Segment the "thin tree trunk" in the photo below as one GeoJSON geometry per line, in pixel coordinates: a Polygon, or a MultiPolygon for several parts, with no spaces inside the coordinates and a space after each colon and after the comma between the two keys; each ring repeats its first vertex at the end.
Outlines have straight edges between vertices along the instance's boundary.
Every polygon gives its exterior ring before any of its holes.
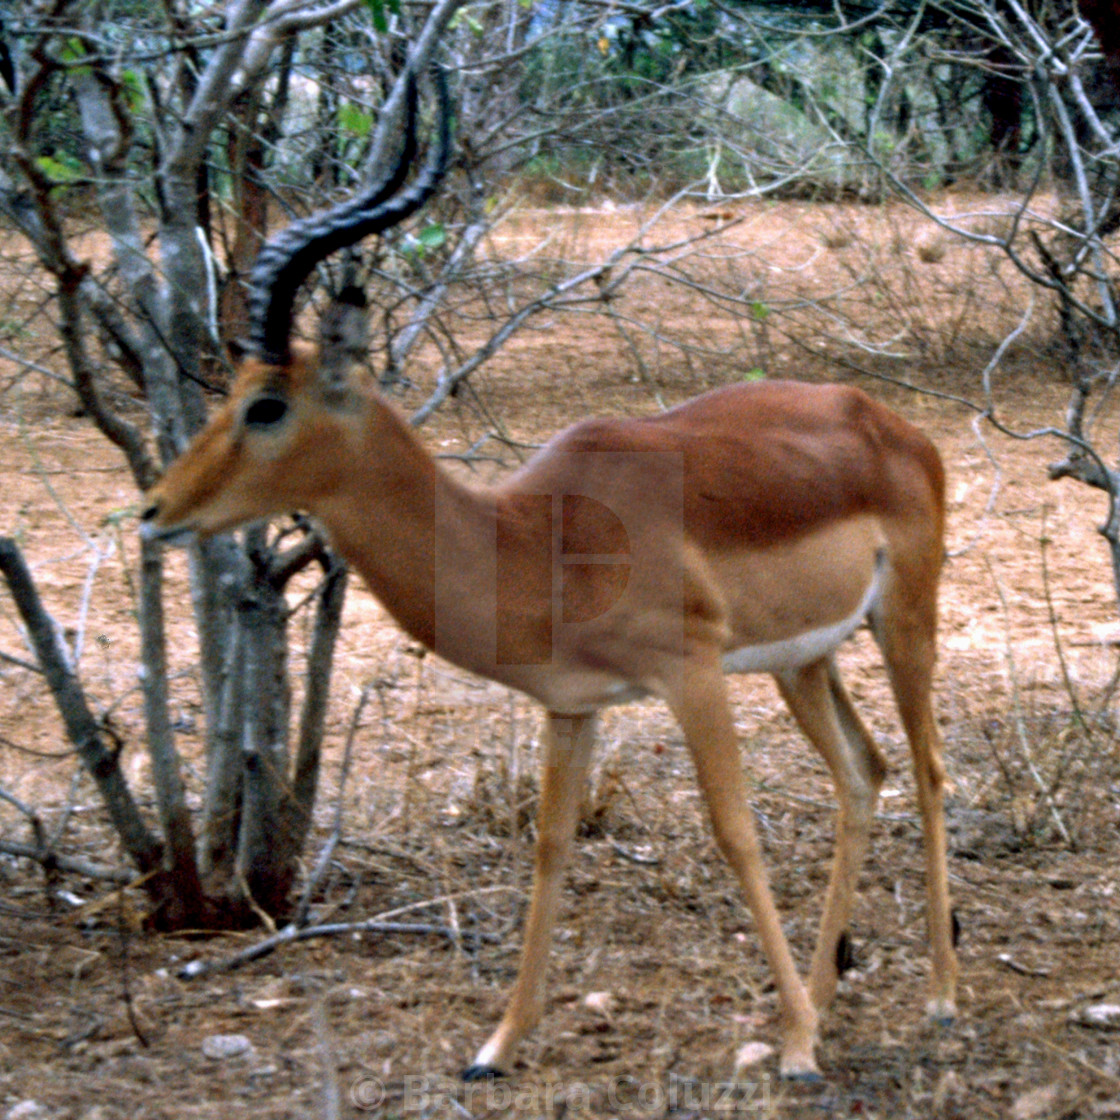
{"type": "Polygon", "coordinates": [[[338,557],[331,557],[331,565],[320,593],[307,664],[305,695],[293,769],[290,826],[286,831],[293,861],[303,851],[312,821],[312,813],[316,798],[330,684],[333,670],[333,656],[340,627],[348,579],[347,567],[338,557]]]}
{"type": "MultiPolygon", "coordinates": [[[[9,538],[0,536],[0,568],[6,580],[71,741],[88,771],[95,780],[114,826],[128,856],[143,875],[157,870],[162,866],[163,847],[145,824],[133,799],[119,767],[118,751],[107,748],[100,724],[90,709],[80,682],[73,671],[54,622],[44,607],[18,545],[9,538]]],[[[149,881],[148,890],[155,894],[155,884],[149,881]]]]}
{"type": "MultiPolygon", "coordinates": [[[[257,566],[251,590],[241,599],[235,623],[242,631],[245,696],[253,698],[243,709],[242,737],[243,779],[244,787],[236,869],[239,884],[247,891],[254,906],[272,914],[281,910],[296,874],[295,860],[289,856],[284,834],[289,817],[289,729],[290,697],[287,682],[287,607],[282,588],[277,588],[263,567],[257,566]]],[[[263,530],[250,530],[248,550],[254,552],[253,537],[259,535],[258,547],[263,550],[263,530]]]]}
{"type": "Polygon", "coordinates": [[[169,901],[170,911],[158,923],[176,929],[189,919],[201,920],[205,914],[204,897],[196,857],[194,833],[186,800],[169,713],[167,684],[166,643],[162,603],[162,565],[161,546],[150,542],[141,542],[139,601],[142,669],[141,673],[149,751],[159,812],[166,840],[168,867],[174,886],[174,899],[169,901]]]}
{"type": "MultiPolygon", "coordinates": [[[[229,640],[221,678],[220,699],[207,723],[207,771],[201,829],[200,868],[210,892],[236,894],[236,889],[229,887],[235,877],[237,845],[243,793],[243,770],[240,746],[240,730],[244,700],[244,648],[242,627],[229,627],[229,640]]],[[[219,674],[213,673],[216,682],[219,674]]]]}

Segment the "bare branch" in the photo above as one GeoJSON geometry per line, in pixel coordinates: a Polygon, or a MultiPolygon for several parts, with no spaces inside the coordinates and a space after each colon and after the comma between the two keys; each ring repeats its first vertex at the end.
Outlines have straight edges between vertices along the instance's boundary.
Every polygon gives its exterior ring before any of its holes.
{"type": "Polygon", "coordinates": [[[94,778],[127,852],[142,873],[160,867],[163,848],[149,832],[141,817],[120,771],[117,753],[105,746],[103,733],[86,700],[81,686],[73,672],[56,626],[42,604],[18,545],[9,538],[0,538],[0,568],[24,622],[68,733],[87,769],[94,778]]]}
{"type": "Polygon", "coordinates": [[[135,882],[137,876],[126,870],[109,867],[80,858],[50,851],[44,851],[34,846],[8,840],[0,839],[0,852],[13,856],[34,861],[46,867],[96,880],[127,886],[135,882]]]}

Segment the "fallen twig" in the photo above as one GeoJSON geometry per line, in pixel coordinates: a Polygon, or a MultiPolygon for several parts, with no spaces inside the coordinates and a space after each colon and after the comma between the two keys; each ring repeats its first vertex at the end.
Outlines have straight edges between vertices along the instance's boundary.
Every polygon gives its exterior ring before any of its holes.
{"type": "Polygon", "coordinates": [[[0,840],[0,853],[32,860],[68,873],[77,874],[90,878],[125,885],[132,883],[138,879],[134,872],[121,868],[115,868],[93,863],[85,860],[59,854],[48,849],[44,850],[33,845],[7,840],[0,840]]]}
{"type": "Polygon", "coordinates": [[[183,966],[176,974],[182,979],[195,979],[218,972],[234,970],[242,965],[268,955],[283,945],[323,937],[352,933],[365,933],[438,935],[454,942],[470,939],[478,941],[498,941],[498,935],[458,930],[443,924],[420,924],[370,920],[350,923],[331,923],[300,928],[289,925],[254,945],[221,960],[211,961],[195,960],[183,966]]]}
{"type": "Polygon", "coordinates": [[[1010,970],[1020,975],[1034,977],[1047,977],[1051,975],[1051,970],[1047,968],[1032,967],[1021,963],[1007,953],[999,953],[996,958],[999,962],[1010,970]]]}
{"type": "Polygon", "coordinates": [[[607,841],[613,851],[627,861],[644,866],[659,866],[662,862],[659,856],[644,853],[626,847],[612,838],[608,836],[607,841]]]}
{"type": "Polygon", "coordinates": [[[293,922],[258,943],[223,960],[210,962],[192,961],[178,971],[179,978],[192,979],[215,972],[230,970],[269,954],[280,946],[319,937],[351,933],[369,933],[439,935],[455,942],[465,938],[477,941],[495,942],[501,940],[499,935],[490,933],[464,932],[448,925],[403,923],[392,920],[406,913],[446,904],[455,899],[516,890],[507,886],[495,886],[427,899],[384,912],[372,919],[350,923],[322,923],[317,925],[300,927],[293,922]]]}

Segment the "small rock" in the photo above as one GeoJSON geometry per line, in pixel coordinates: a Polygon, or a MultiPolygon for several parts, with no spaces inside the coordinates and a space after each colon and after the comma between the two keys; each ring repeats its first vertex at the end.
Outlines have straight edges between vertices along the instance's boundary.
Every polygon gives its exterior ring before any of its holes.
{"type": "Polygon", "coordinates": [[[382,1029],[371,1031],[361,1037],[361,1045],[364,1051],[371,1055],[383,1056],[391,1055],[397,1051],[400,1045],[400,1041],[396,1033],[382,1029]]]}
{"type": "Polygon", "coordinates": [[[1120,1004],[1108,1003],[1102,1003],[1087,1006],[1074,1013],[1072,1017],[1073,1021],[1083,1026],[1106,1030],[1120,1030],[1120,1004]]]}
{"type": "Polygon", "coordinates": [[[1039,1120],[1054,1110],[1059,1101],[1060,1091],[1059,1085],[1054,1083],[1030,1090],[1017,1098],[1012,1108],[1011,1114],[1012,1120],[1039,1120]]]}
{"type": "Polygon", "coordinates": [[[203,1054],[209,1058],[217,1060],[226,1060],[234,1057],[251,1055],[253,1051],[253,1046],[251,1042],[246,1036],[238,1034],[220,1034],[208,1036],[204,1039],[201,1046],[203,1054]]]}
{"type": "Polygon", "coordinates": [[[584,1006],[590,1010],[608,1017],[614,1007],[615,1001],[613,996],[610,992],[602,991],[588,993],[583,1000],[584,1006]]]}
{"type": "Polygon", "coordinates": [[[47,1120],[49,1114],[46,1108],[39,1102],[33,1099],[25,1099],[12,1106],[4,1115],[4,1120],[47,1120]]]}
{"type": "Polygon", "coordinates": [[[740,1071],[760,1064],[769,1059],[774,1052],[774,1048],[768,1044],[760,1041],[754,1041],[746,1043],[740,1047],[736,1054],[734,1067],[736,1077],[740,1071]]]}
{"type": "Polygon", "coordinates": [[[932,1096],[933,1110],[935,1114],[942,1115],[952,1106],[960,1103],[964,1094],[964,1087],[957,1073],[952,1068],[943,1071],[934,1088],[932,1096]]]}

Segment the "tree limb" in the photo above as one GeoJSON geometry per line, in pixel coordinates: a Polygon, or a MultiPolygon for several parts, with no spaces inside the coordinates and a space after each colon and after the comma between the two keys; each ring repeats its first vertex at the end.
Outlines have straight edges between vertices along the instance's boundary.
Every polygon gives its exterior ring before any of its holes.
{"type": "Polygon", "coordinates": [[[106,747],[101,726],[90,709],[80,683],[71,668],[56,625],[44,607],[18,545],[10,538],[0,537],[0,571],[6,580],[67,730],[68,736],[96,783],[127,853],[142,874],[158,869],[162,861],[162,846],[150,832],[141,817],[121,772],[117,752],[106,747]]]}

